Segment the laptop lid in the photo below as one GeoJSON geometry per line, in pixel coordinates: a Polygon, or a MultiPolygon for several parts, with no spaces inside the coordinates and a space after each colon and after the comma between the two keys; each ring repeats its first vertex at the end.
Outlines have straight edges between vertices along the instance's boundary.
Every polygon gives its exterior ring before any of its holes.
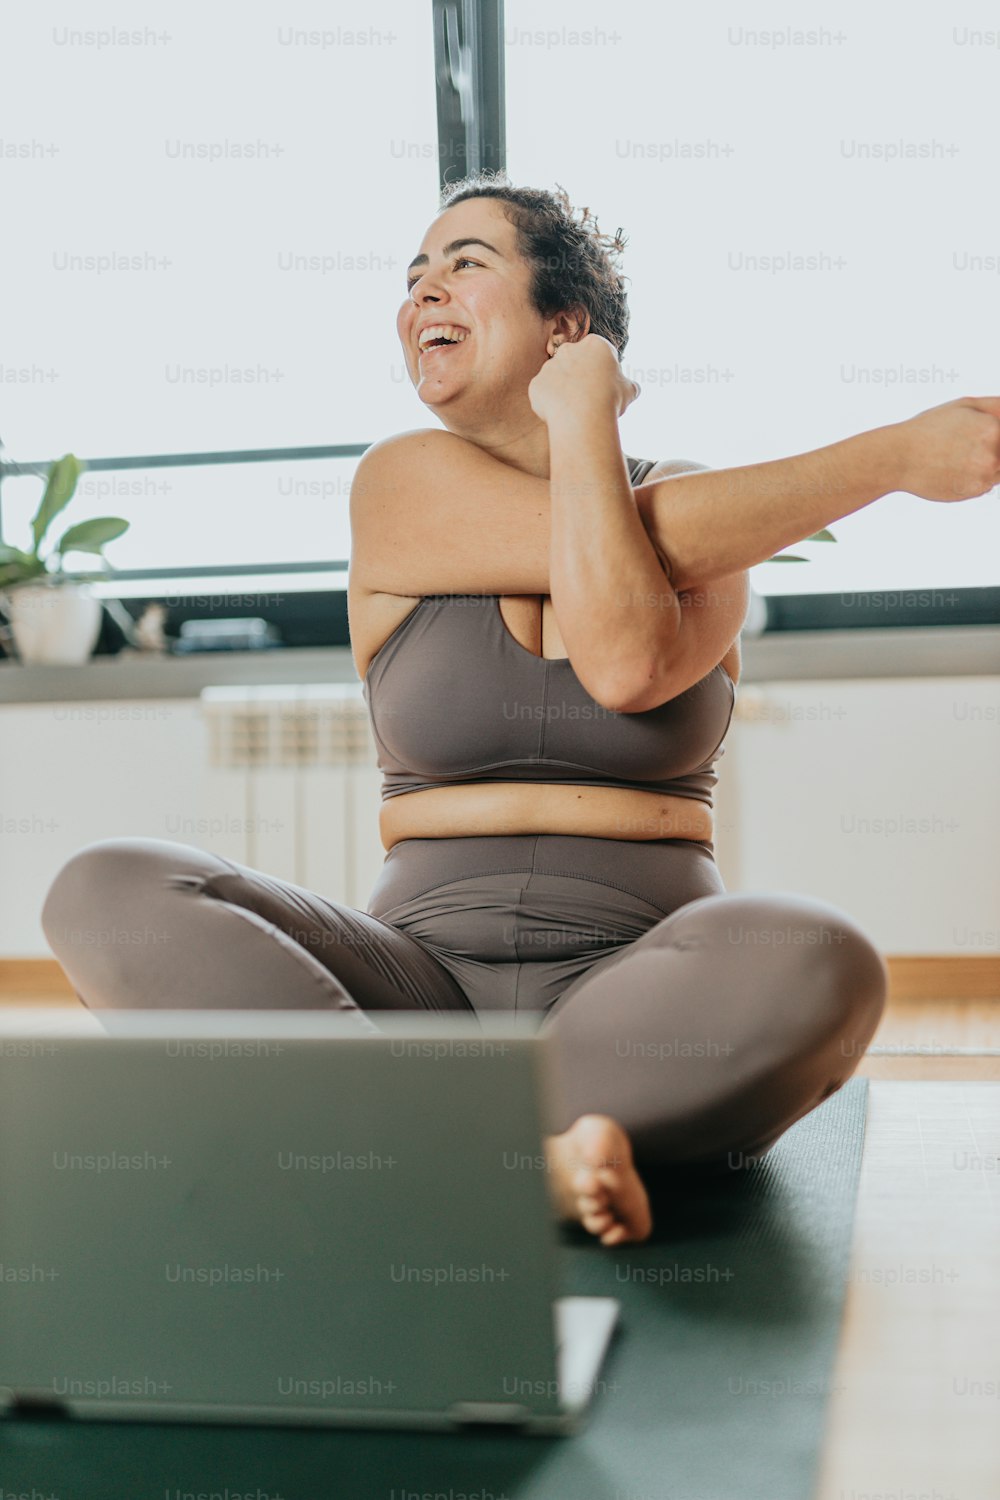
{"type": "Polygon", "coordinates": [[[556,1231],[542,1152],[545,1042],[512,1019],[379,1016],[380,1034],[360,1033],[349,1018],[323,1012],[99,1012],[72,1016],[65,1027],[6,1017],[0,1031],[0,1381],[16,1399],[55,1401],[76,1415],[432,1425],[560,1414],[554,1323],[556,1231]]]}

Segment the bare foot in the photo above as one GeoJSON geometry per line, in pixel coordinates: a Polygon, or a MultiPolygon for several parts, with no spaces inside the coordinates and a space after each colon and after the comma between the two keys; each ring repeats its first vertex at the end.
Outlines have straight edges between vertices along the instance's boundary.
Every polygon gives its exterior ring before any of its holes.
{"type": "Polygon", "coordinates": [[[647,1192],[635,1167],[628,1133],[617,1121],[607,1115],[591,1114],[579,1117],[566,1132],[546,1138],[546,1150],[552,1177],[554,1199],[561,1218],[580,1222],[587,1231],[599,1237],[601,1243],[610,1246],[647,1239],[653,1226],[647,1192]]]}

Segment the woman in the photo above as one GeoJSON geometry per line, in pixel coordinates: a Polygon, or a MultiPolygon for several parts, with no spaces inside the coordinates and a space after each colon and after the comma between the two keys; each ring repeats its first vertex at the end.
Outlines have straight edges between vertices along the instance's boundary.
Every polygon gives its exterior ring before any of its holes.
{"type": "Polygon", "coordinates": [[[469,178],[449,189],[410,269],[397,325],[411,381],[446,430],[414,430],[376,443],[361,459],[351,494],[350,637],[385,772],[379,830],[388,855],[364,913],[191,846],[141,837],[104,840],[83,848],[60,870],[43,907],[44,932],[83,1001],[92,1006],[220,1006],[340,1008],[371,1031],[378,1010],[533,1012],[549,1040],[563,1129],[545,1141],[558,1210],[610,1245],[647,1238],[652,1227],[643,1166],[751,1161],[851,1075],[881,1017],[888,973],[875,946],[843,910],[793,893],[726,893],[714,857],[711,793],[733,707],[749,567],[884,494],[902,490],[942,501],[982,494],[997,480],[1000,401],[966,399],[797,458],[713,474],[688,463],[625,459],[616,423],[638,390],[619,369],[629,321],[613,243],[559,194],[510,187],[503,173],[469,178]],[[117,952],[85,940],[109,912],[164,939],[117,952]]]}

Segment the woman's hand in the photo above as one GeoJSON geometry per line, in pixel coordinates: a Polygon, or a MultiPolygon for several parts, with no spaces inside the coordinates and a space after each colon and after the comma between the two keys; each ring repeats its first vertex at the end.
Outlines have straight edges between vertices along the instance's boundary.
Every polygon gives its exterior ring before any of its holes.
{"type": "Polygon", "coordinates": [[[960,501],[984,495],[1000,481],[1000,397],[962,398],[927,410],[896,425],[900,439],[901,480],[896,489],[933,501],[960,501]]]}
{"type": "Polygon", "coordinates": [[[528,385],[529,402],[537,415],[547,423],[569,414],[576,416],[592,412],[601,413],[610,409],[617,420],[640,393],[640,386],[623,375],[614,346],[602,335],[588,334],[578,341],[561,343],[528,385]]]}

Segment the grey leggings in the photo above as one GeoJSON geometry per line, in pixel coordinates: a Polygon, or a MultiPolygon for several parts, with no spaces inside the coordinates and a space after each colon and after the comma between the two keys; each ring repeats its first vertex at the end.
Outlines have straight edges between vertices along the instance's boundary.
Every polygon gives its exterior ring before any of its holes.
{"type": "Polygon", "coordinates": [[[364,912],[188,844],[140,836],[106,839],[83,847],[60,869],[43,902],[43,932],[82,1002],[93,1008],[320,1008],[349,1012],[371,1033],[379,1011],[466,1012],[502,1009],[533,1014],[549,1042],[560,1132],[583,1113],[609,1114],[627,1127],[639,1165],[719,1164],[752,1160],[853,1074],[882,1015],[889,976],[879,952],[847,913],[823,901],[787,892],[726,893],[710,845],[684,839],[627,840],[549,834],[405,840],[391,848],[364,912]]]}

